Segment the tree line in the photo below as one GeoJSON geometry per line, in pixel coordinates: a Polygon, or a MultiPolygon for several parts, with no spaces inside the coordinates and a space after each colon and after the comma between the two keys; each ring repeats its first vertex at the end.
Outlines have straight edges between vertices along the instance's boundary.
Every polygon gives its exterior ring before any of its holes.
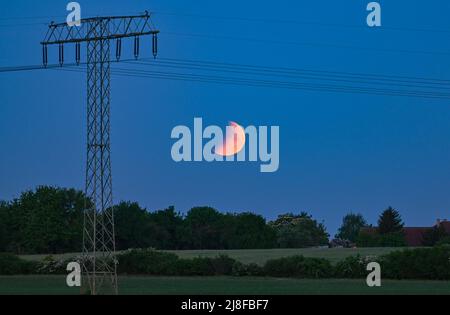
{"type": "MultiPolygon", "coordinates": [[[[196,207],[191,209],[184,215],[176,211],[174,207],[151,212],[134,202],[122,202],[114,206],[116,241],[116,249],[121,250],[132,248],[152,248],[164,250],[209,249],[254,249],[277,248],[299,248],[329,245],[329,235],[324,224],[316,220],[306,212],[281,214],[276,220],[269,222],[260,215],[249,212],[237,213],[222,213],[212,207],[196,207]]],[[[19,198],[6,202],[0,202],[0,252],[9,252],[19,254],[39,254],[79,252],[82,247],[83,212],[89,201],[80,190],[42,186],[22,193],[19,198]]],[[[390,207],[381,213],[376,228],[372,228],[369,234],[365,228],[370,226],[361,214],[350,213],[346,215],[331,245],[348,247],[356,245],[360,247],[406,246],[403,230],[404,224],[399,212],[390,207]]],[[[450,243],[450,236],[444,229],[435,227],[428,230],[423,237],[423,246],[432,246],[443,243],[450,243]]]]}
{"type": "MultiPolygon", "coordinates": [[[[377,223],[377,227],[368,224],[364,217],[360,214],[350,213],[345,216],[336,236],[338,242],[343,240],[347,241],[351,244],[355,244],[359,247],[402,247],[408,245],[405,238],[404,227],[404,223],[399,212],[391,207],[389,207],[380,214],[377,223]]],[[[432,247],[437,245],[446,244],[450,244],[450,235],[443,225],[428,228],[421,234],[422,242],[422,246],[432,247]]]]}
{"type": "MultiPolygon", "coordinates": [[[[134,202],[122,202],[114,207],[116,239],[116,249],[121,250],[132,248],[150,248],[169,250],[192,249],[242,249],[285,248],[294,248],[327,245],[329,236],[323,223],[318,222],[309,214],[305,212],[297,214],[289,213],[281,215],[274,221],[268,222],[262,216],[250,212],[238,213],[222,213],[212,207],[196,207],[191,209],[184,215],[176,211],[174,207],[151,212],[134,202]]],[[[73,252],[79,252],[82,246],[83,211],[89,202],[80,190],[43,186],[22,193],[19,198],[6,202],[0,202],[0,252],[10,252],[18,254],[39,254],[73,252]]]]}

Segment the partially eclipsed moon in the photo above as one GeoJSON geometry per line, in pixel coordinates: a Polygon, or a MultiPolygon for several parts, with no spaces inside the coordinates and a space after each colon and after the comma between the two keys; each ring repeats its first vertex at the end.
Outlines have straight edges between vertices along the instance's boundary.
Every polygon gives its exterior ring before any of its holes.
{"type": "Polygon", "coordinates": [[[231,156],[236,154],[240,152],[244,148],[246,141],[245,130],[241,126],[234,122],[230,122],[229,126],[227,129],[226,135],[224,141],[222,145],[216,148],[216,154],[222,156],[231,156]]]}

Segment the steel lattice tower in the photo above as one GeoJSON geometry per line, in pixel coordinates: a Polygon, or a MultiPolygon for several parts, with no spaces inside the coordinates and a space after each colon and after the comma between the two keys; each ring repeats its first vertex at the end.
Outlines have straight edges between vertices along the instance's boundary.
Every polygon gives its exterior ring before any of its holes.
{"type": "Polygon", "coordinates": [[[59,45],[59,63],[63,67],[64,59],[64,44],[75,43],[76,64],[80,64],[81,55],[80,50],[80,43],[85,42],[87,46],[87,149],[85,193],[87,198],[84,214],[82,267],[83,285],[85,292],[95,295],[104,293],[117,295],[118,291],[115,251],[114,210],[113,205],[110,140],[110,115],[111,39],[116,41],[116,57],[118,62],[121,55],[122,38],[134,37],[134,54],[137,59],[139,52],[139,37],[145,35],[153,35],[153,56],[157,55],[157,37],[158,31],[151,25],[150,16],[146,11],[145,15],[134,16],[100,17],[83,19],[80,26],[70,26],[66,23],[56,24],[51,24],[43,43],[43,64],[48,65],[48,45],[59,45]]]}

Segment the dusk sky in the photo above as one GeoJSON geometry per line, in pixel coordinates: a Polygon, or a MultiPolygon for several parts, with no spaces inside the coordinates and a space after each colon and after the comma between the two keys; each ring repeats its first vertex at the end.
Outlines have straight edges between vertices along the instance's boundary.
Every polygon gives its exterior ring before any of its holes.
{"type": "MultiPolygon", "coordinates": [[[[389,206],[399,210],[408,226],[431,226],[437,218],[450,218],[450,99],[439,99],[242,86],[148,78],[114,76],[114,68],[124,68],[187,73],[191,70],[136,66],[125,62],[112,65],[112,156],[114,201],[133,200],[152,211],[173,205],[183,214],[194,206],[206,205],[232,212],[253,211],[271,220],[281,213],[307,211],[324,223],[333,237],[344,215],[351,211],[361,213],[374,225],[380,212],[389,206]],[[178,125],[192,126],[195,117],[201,117],[205,125],[226,126],[231,120],[243,126],[280,126],[280,169],[274,173],[260,173],[260,162],[226,163],[175,163],[171,157],[171,130],[178,125]]],[[[158,57],[162,60],[191,60],[282,68],[450,80],[450,2],[446,0],[414,1],[382,1],[382,28],[369,28],[366,23],[368,1],[291,1],[131,0],[125,1],[81,1],[82,17],[137,14],[147,10],[155,13],[152,20],[160,31],[158,57]]],[[[48,69],[0,73],[0,199],[9,200],[40,184],[84,189],[86,142],[86,78],[84,73],[48,69]]],[[[67,1],[30,1],[2,1],[0,21],[0,67],[37,65],[41,63],[41,46],[49,21],[65,22],[67,1]]],[[[141,38],[141,58],[151,58],[151,38],[141,38]]],[[[132,40],[125,40],[122,58],[131,58],[133,50],[132,40]]],[[[51,47],[49,63],[57,63],[57,47],[51,47]]],[[[72,47],[67,46],[66,62],[73,62],[72,47]]],[[[230,77],[243,77],[238,74],[224,74],[230,77]]],[[[395,84],[383,88],[398,89],[395,84]]]]}

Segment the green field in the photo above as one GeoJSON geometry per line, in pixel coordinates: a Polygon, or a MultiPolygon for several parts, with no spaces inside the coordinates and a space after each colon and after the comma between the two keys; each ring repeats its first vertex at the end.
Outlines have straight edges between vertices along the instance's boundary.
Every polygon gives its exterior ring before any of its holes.
{"type": "MultiPolygon", "coordinates": [[[[443,294],[450,295],[450,282],[438,281],[383,281],[381,288],[371,288],[367,287],[364,280],[310,280],[288,279],[262,278],[204,277],[119,277],[120,294],[153,295],[159,294],[202,295],[230,294],[243,295],[266,295],[270,294],[277,295],[328,294],[443,294]]],[[[9,294],[43,294],[60,295],[79,294],[79,290],[65,286],[65,276],[1,276],[0,281],[0,295],[9,294]]]]}
{"type": "MultiPolygon", "coordinates": [[[[401,250],[401,248],[388,248],[357,248],[353,249],[337,248],[317,248],[295,249],[272,249],[250,250],[198,250],[176,251],[168,251],[174,253],[183,258],[206,257],[214,257],[221,254],[225,254],[243,263],[256,263],[261,265],[270,259],[296,255],[302,255],[306,257],[326,258],[335,263],[349,256],[360,254],[362,256],[376,256],[383,255],[396,250],[401,250]]],[[[22,258],[30,260],[42,260],[46,255],[23,255],[22,258]]],[[[64,257],[71,258],[80,254],[75,253],[70,254],[54,255],[56,257],[64,257]]]]}
{"type": "MultiPolygon", "coordinates": [[[[323,280],[314,280],[242,277],[243,278],[223,277],[163,277],[134,276],[132,277],[119,277],[120,294],[179,294],[183,295],[196,294],[237,294],[250,295],[281,294],[293,295],[302,294],[445,294],[450,295],[450,281],[382,281],[382,288],[371,288],[367,287],[364,280],[341,280],[337,279],[323,280]]],[[[257,263],[262,265],[266,260],[295,255],[302,255],[309,257],[327,258],[334,263],[346,257],[359,254],[363,256],[380,256],[401,248],[370,248],[348,249],[310,248],[306,249],[281,249],[259,250],[205,250],[171,251],[183,258],[204,257],[214,257],[221,254],[225,254],[244,263],[257,263]]],[[[64,276],[5,276],[0,278],[0,294],[79,294],[79,290],[66,287],[64,276]]],[[[21,257],[30,260],[42,260],[46,255],[29,255],[21,257]]],[[[58,258],[69,258],[78,254],[53,255],[58,258]]]]}

